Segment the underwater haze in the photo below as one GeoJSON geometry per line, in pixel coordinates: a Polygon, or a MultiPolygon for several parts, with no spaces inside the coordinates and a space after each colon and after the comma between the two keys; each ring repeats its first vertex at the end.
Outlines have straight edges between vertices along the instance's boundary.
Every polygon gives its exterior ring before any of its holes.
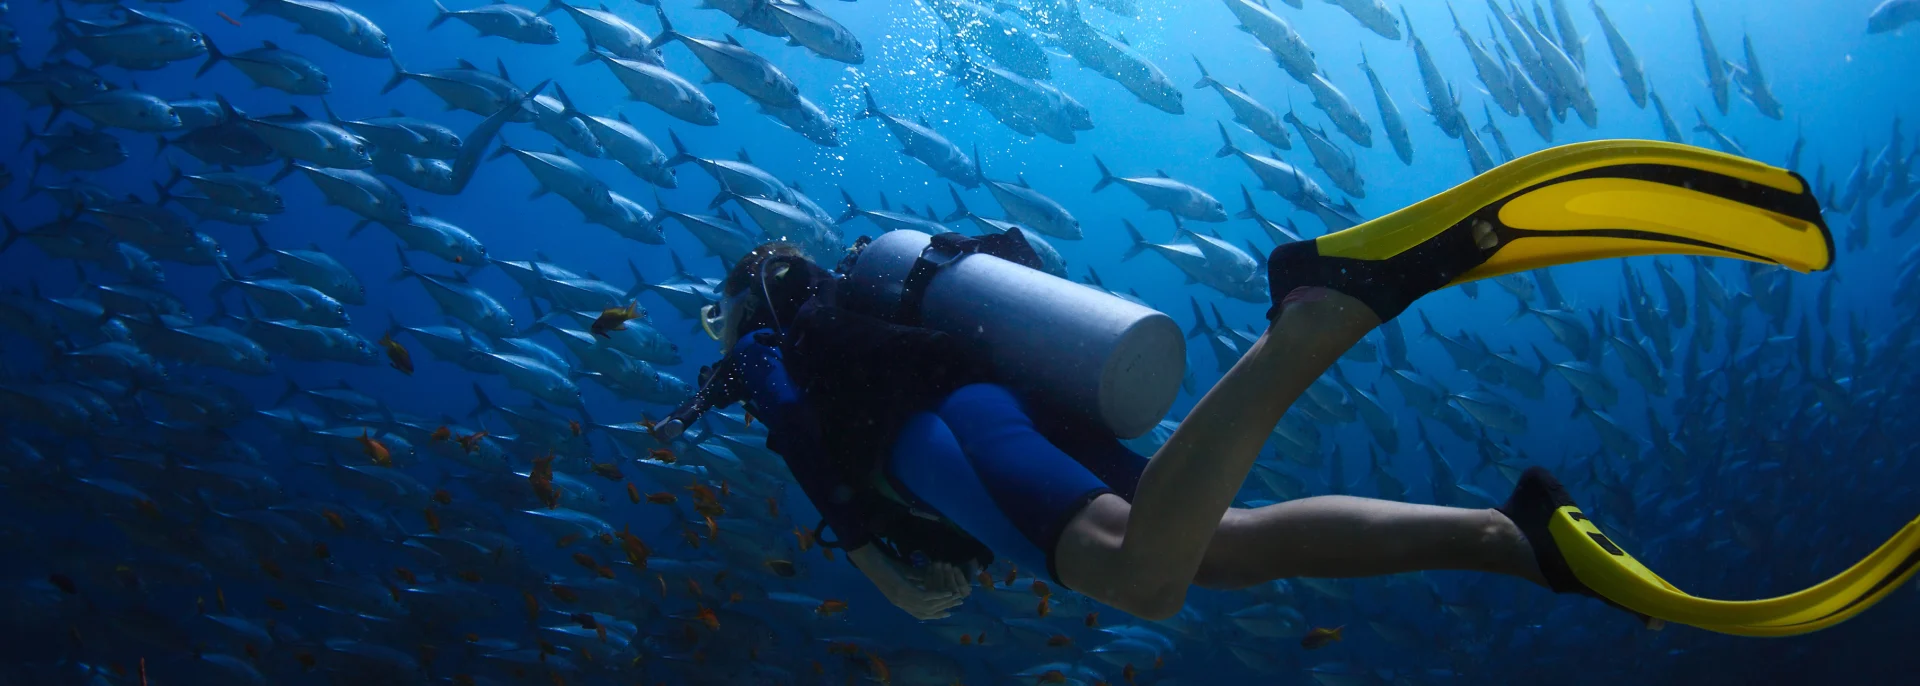
{"type": "Polygon", "coordinates": [[[1370,0],[710,0],[489,2],[481,0],[0,1],[1,84],[0,436],[0,684],[1309,684],[1905,684],[1919,666],[1920,585],[1909,583],[1851,621],[1799,638],[1744,639],[1677,625],[1653,632],[1606,604],[1490,575],[1438,571],[1367,579],[1289,579],[1232,592],[1195,590],[1177,618],[1149,623],[997,562],[949,619],[915,622],[813,534],[820,519],[754,421],[737,410],[711,413],[681,441],[655,442],[646,427],[688,398],[720,350],[698,324],[728,266],[756,244],[783,237],[830,266],[856,238],[896,230],[1024,233],[1052,273],[1152,305],[1189,330],[1186,384],[1165,423],[1130,445],[1148,455],[1265,327],[1267,252],[1396,211],[1514,158],[1568,142],[1631,137],[1698,145],[1797,171],[1816,191],[1837,244],[1832,269],[1811,274],[1742,261],[1665,256],[1589,262],[1478,281],[1430,295],[1346,355],[1282,420],[1236,502],[1254,505],[1331,493],[1490,509],[1529,465],[1552,468],[1607,534],[1675,585],[1707,599],[1767,598],[1814,585],[1865,556],[1920,511],[1914,406],[1920,371],[1919,129],[1920,0],[1404,2],[1370,0]]]}

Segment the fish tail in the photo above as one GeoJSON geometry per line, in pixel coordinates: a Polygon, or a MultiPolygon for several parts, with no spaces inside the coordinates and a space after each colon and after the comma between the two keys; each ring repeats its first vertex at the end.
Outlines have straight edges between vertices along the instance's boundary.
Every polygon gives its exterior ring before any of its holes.
{"type": "Polygon", "coordinates": [[[1234,144],[1223,122],[1216,121],[1222,140],[1222,146],[1215,154],[1216,158],[1230,156],[1240,152],[1239,148],[1234,144]]]}
{"type": "Polygon", "coordinates": [[[669,136],[674,152],[664,166],[669,169],[685,163],[697,161],[696,157],[688,153],[684,145],[673,130],[669,129],[669,136]]]}
{"type": "Polygon", "coordinates": [[[854,118],[858,119],[864,119],[883,115],[869,87],[863,85],[863,93],[865,106],[865,110],[854,118]]]}
{"type": "Polygon", "coordinates": [[[661,31],[647,44],[647,49],[656,50],[661,46],[671,41],[683,38],[682,34],[674,30],[662,6],[655,3],[656,14],[661,26],[661,31]]]}
{"type": "Polygon", "coordinates": [[[404,83],[410,76],[401,64],[396,57],[389,56],[389,60],[393,70],[393,73],[388,80],[382,87],[380,93],[383,95],[392,91],[404,83]]]}
{"type": "Polygon", "coordinates": [[[194,74],[196,78],[204,75],[220,62],[226,60],[226,55],[219,50],[209,35],[201,34],[202,41],[207,52],[207,58],[194,74]]]}
{"type": "Polygon", "coordinates": [[[950,195],[955,204],[955,209],[940,221],[945,222],[953,222],[967,217],[972,214],[965,204],[955,187],[951,184],[949,184],[950,195]]]}
{"type": "Polygon", "coordinates": [[[855,201],[848,191],[842,186],[840,192],[847,207],[846,211],[838,218],[835,221],[836,224],[843,224],[857,217],[860,211],[855,201]]]}
{"type": "Polygon", "coordinates": [[[396,251],[399,263],[399,269],[394,276],[390,277],[390,281],[399,281],[409,277],[418,277],[419,275],[411,266],[409,261],[406,255],[404,247],[396,244],[396,251]]]}
{"type": "Polygon", "coordinates": [[[1254,203],[1250,190],[1243,184],[1241,187],[1245,209],[1236,214],[1236,218],[1261,220],[1263,218],[1254,203]]]}
{"type": "Polygon", "coordinates": [[[1187,339],[1191,339],[1212,333],[1212,329],[1207,325],[1207,321],[1196,297],[1190,296],[1190,303],[1195,321],[1194,325],[1186,334],[1187,339]]]}
{"type": "Polygon", "coordinates": [[[479,384],[476,381],[473,385],[473,391],[476,398],[476,407],[465,416],[468,418],[472,418],[483,412],[490,410],[498,409],[498,407],[485,393],[479,384]]]}
{"type": "Polygon", "coordinates": [[[4,238],[0,238],[0,253],[4,253],[8,249],[20,238],[21,233],[10,217],[0,216],[0,224],[4,229],[4,238]]]}
{"type": "Polygon", "coordinates": [[[550,0],[542,9],[537,12],[537,15],[544,16],[558,10],[571,7],[562,0],[550,0]]]}
{"type": "Polygon", "coordinates": [[[260,259],[266,256],[272,251],[260,230],[258,226],[249,228],[256,243],[256,249],[243,260],[249,262],[260,259]]]}
{"type": "Polygon", "coordinates": [[[1121,258],[1123,262],[1131,259],[1147,248],[1147,242],[1130,220],[1122,219],[1123,223],[1131,241],[1130,245],[1121,258]]]}
{"type": "Polygon", "coordinates": [[[437,0],[433,0],[433,4],[436,11],[436,17],[429,23],[428,30],[436,28],[454,15],[448,10],[437,0]]]}
{"type": "Polygon", "coordinates": [[[156,206],[162,206],[169,202],[176,200],[176,197],[168,190],[170,186],[162,186],[159,182],[154,182],[153,185],[157,195],[155,203],[156,206]]]}
{"type": "Polygon", "coordinates": [[[1101,160],[1095,155],[1094,160],[1101,177],[1093,187],[1091,192],[1099,192],[1110,185],[1117,180],[1111,173],[1101,160]]]}
{"type": "Polygon", "coordinates": [[[1200,77],[1193,87],[1195,89],[1203,89],[1216,86],[1220,83],[1211,77],[1207,70],[1196,55],[1192,57],[1200,73],[1200,77]]]}

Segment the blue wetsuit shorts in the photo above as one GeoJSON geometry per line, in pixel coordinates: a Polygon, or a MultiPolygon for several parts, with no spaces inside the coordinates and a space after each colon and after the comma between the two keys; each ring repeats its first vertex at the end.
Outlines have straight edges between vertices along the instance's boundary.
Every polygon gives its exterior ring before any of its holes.
{"type": "Polygon", "coordinates": [[[1111,492],[1131,502],[1148,459],[1123,446],[1108,430],[1096,424],[1033,411],[1007,388],[992,384],[973,384],[954,391],[935,410],[914,415],[904,426],[894,444],[886,472],[903,497],[954,522],[994,552],[1028,570],[1043,570],[1059,585],[1053,552],[1067,523],[1097,496],[1111,492]]]}

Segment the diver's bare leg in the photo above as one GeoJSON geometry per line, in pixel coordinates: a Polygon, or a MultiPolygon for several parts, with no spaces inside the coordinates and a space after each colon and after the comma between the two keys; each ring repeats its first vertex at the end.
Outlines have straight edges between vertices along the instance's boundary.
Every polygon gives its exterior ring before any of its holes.
{"type": "Polygon", "coordinates": [[[1460,570],[1488,572],[1513,576],[1546,586],[1531,548],[1517,526],[1498,510],[1454,508],[1345,496],[1322,496],[1289,501],[1254,509],[1232,509],[1221,519],[1195,580],[1199,586],[1218,589],[1243,588],[1280,578],[1299,577],[1341,578],[1383,575],[1425,570],[1460,570]]]}
{"type": "Polygon", "coordinates": [[[1131,506],[1113,494],[1099,497],[1070,522],[1056,548],[1056,571],[1067,586],[1136,615],[1151,618],[1171,616],[1180,609],[1217,529],[1273,428],[1298,396],[1356,342],[1380,323],[1374,313],[1358,300],[1329,289],[1314,288],[1292,295],[1271,327],[1202,398],[1152,460],[1142,476],[1131,506]],[[1124,526],[1104,525],[1124,511],[1124,526]]]}

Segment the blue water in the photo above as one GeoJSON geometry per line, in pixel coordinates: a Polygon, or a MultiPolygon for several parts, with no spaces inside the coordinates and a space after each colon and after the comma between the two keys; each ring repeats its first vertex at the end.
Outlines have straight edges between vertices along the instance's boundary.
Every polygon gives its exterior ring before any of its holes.
{"type": "MultiPolygon", "coordinates": [[[[1050,662],[1084,666],[1113,685],[1123,670],[1090,651],[1117,638],[1094,629],[1134,623],[1172,639],[1159,664],[1136,663],[1138,684],[1263,683],[1898,683],[1920,663],[1902,639],[1920,608],[1920,590],[1903,589],[1851,622],[1804,638],[1738,639],[1678,626],[1653,634],[1597,602],[1550,594],[1505,578],[1446,572],[1330,583],[1337,594],[1286,582],[1235,593],[1195,592],[1179,620],[1156,626],[1062,591],[1037,625],[1025,569],[1016,587],[977,591],[953,621],[991,634],[986,646],[962,646],[895,610],[850,566],[796,551],[789,531],[818,521],[796,487],[779,493],[777,516],[753,498],[729,495],[728,514],[770,527],[802,571],[792,580],[735,564],[728,575],[621,573],[650,600],[631,620],[637,648],[618,662],[561,648],[572,668],[482,660],[499,643],[466,644],[467,634],[535,647],[520,596],[540,579],[587,581],[572,552],[618,560],[618,549],[581,541],[562,551],[517,513],[494,508],[424,449],[403,470],[491,518],[490,528],[514,537],[533,582],[433,580],[466,588],[498,605],[492,616],[406,628],[332,620],[294,585],[249,565],[196,559],[211,573],[187,582],[115,571],[183,561],[122,533],[119,514],[26,497],[34,488],[69,493],[79,477],[119,478],[157,496],[169,524],[208,538],[232,537],[189,492],[138,480],[107,458],[119,446],[14,420],[0,426],[66,467],[43,480],[8,477],[0,504],[0,591],[10,606],[0,683],[131,683],[143,657],[153,684],[248,683],[244,669],[215,668],[188,651],[235,656],[276,685],[367,680],[329,639],[435,654],[433,667],[385,676],[395,683],[548,683],[559,673],[570,683],[853,683],[878,678],[868,655],[885,660],[893,683],[1033,683],[1050,662]],[[1259,637],[1227,615],[1267,601],[1295,608],[1310,626],[1345,626],[1345,641],[1308,652],[1292,637],[1259,637]],[[291,629],[268,646],[238,645],[199,616],[190,597],[212,606],[217,587],[234,615],[291,629]],[[764,598],[769,591],[845,601],[851,609],[831,618],[764,598]],[[726,630],[712,633],[689,618],[701,607],[721,608],[726,630]],[[49,573],[78,581],[78,598],[48,590],[49,573]],[[829,640],[860,644],[856,657],[830,652],[829,640]],[[1073,642],[1048,648],[1048,631],[1073,642]]],[[[730,158],[739,150],[837,215],[839,187],[871,210],[880,191],[895,205],[950,211],[946,182],[907,156],[876,120],[855,120],[864,84],[891,115],[920,116],[980,160],[990,179],[1025,178],[1080,219],[1085,240],[1053,240],[1077,280],[1094,267],[1112,291],[1132,291],[1188,327],[1188,298],[1218,305],[1231,327],[1259,326],[1267,305],[1235,301],[1185,280],[1175,267],[1151,253],[1122,263],[1129,219],[1152,241],[1173,241],[1170,221],[1118,187],[1093,194],[1095,153],[1120,176],[1164,173],[1206,190],[1237,212],[1243,183],[1269,218],[1292,217],[1310,238],[1325,231],[1318,219],[1261,190],[1239,160],[1211,156],[1229,111],[1213,91],[1191,89],[1194,57],[1280,113],[1293,109],[1355,155],[1368,186],[1358,212],[1376,218],[1471,177],[1465,150],[1432,123],[1411,48],[1372,33],[1331,3],[1271,4],[1313,47],[1319,67],[1375,128],[1372,149],[1352,146],[1219,3],[1141,0],[1137,18],[1085,7],[1087,19],[1150,58],[1184,93],[1185,115],[1163,113],[1061,54],[1050,56],[1051,83],[1088,106],[1095,125],[1071,144],[1016,134],[963,96],[945,65],[929,55],[948,29],[914,2],[818,3],[864,43],[863,65],[834,63],[679,0],[665,2],[677,30],[697,37],[730,34],[777,65],[838,124],[842,147],[819,147],[758,113],[754,101],[721,83],[702,86],[721,114],[718,127],[694,127],[628,97],[602,65],[573,66],[585,46],[574,22],[557,12],[558,46],[482,38],[457,20],[430,31],[431,2],[350,2],[391,36],[396,60],[414,72],[500,60],[522,88],[552,78],[589,115],[624,115],[670,153],[669,130],[699,157],[730,158]],[[1413,165],[1395,159],[1358,61],[1364,48],[1411,131],[1413,165]]],[[[1681,361],[1696,324],[1676,328],[1665,397],[1650,395],[1611,352],[1597,363],[1621,396],[1607,410],[1639,443],[1635,458],[1608,457],[1561,377],[1546,371],[1544,398],[1491,389],[1526,412],[1528,431],[1493,436],[1527,464],[1557,469],[1579,499],[1650,567],[1703,598],[1771,597],[1813,584],[1863,556],[1920,510],[1920,466],[1910,460],[1914,301],[1895,298],[1914,238],[1889,235],[1907,202],[1875,199],[1866,228],[1842,211],[1827,214],[1836,237],[1868,230],[1867,248],[1841,251],[1829,273],[1791,275],[1788,317],[1737,309],[1745,338],[1728,345],[1729,314],[1718,311],[1714,346],[1699,355],[1698,384],[1684,382],[1681,361]],[[1687,433],[1688,463],[1669,471],[1652,449],[1653,431],[1687,433]],[[1818,292],[1834,279],[1830,323],[1817,320],[1818,292]],[[1801,334],[1817,352],[1810,366],[1790,352],[1801,334]],[[1840,388],[1850,412],[1814,386],[1840,388]]],[[[1751,36],[1786,119],[1765,119],[1735,91],[1728,116],[1713,111],[1690,14],[1678,2],[1606,4],[1683,131],[1698,106],[1757,161],[1783,165],[1798,135],[1807,141],[1797,172],[1844,187],[1863,147],[1879,156],[1897,117],[1915,118],[1916,29],[1867,35],[1868,1],[1746,3],[1712,0],[1699,4],[1723,57],[1739,62],[1741,32],[1751,36]]],[[[533,181],[517,162],[492,160],[457,198],[402,189],[411,205],[472,231],[496,260],[546,259],[629,289],[629,262],[654,283],[673,275],[675,254],[698,276],[719,277],[724,267],[673,221],[662,247],[622,240],[553,194],[528,200],[533,181]]],[[[230,54],[269,40],[315,60],[332,78],[331,108],[350,119],[401,111],[467,132],[481,117],[450,110],[418,83],[379,95],[391,69],[225,0],[136,5],[190,22],[230,54]]],[[[354,332],[375,340],[390,317],[417,327],[445,319],[418,284],[395,282],[394,239],[378,226],[348,237],[357,220],[297,173],[277,185],[288,206],[261,229],[275,248],[317,245],[362,278],[369,304],[349,307],[354,332]]],[[[501,405],[524,406],[525,393],[437,359],[405,337],[418,368],[410,377],[384,367],[280,361],[271,377],[179,366],[171,376],[228,385],[268,410],[290,379],[308,389],[344,382],[428,426],[469,414],[476,381],[501,405]]],[[[1529,365],[1572,359],[1532,316],[1511,320],[1515,297],[1487,281],[1471,299],[1459,288],[1428,297],[1401,318],[1413,367],[1455,394],[1484,385],[1422,332],[1422,316],[1444,334],[1468,331],[1529,365]]],[[[27,179],[34,162],[19,129],[43,130],[48,110],[0,95],[5,163],[17,179],[3,192],[5,215],[22,229],[52,221],[63,209],[23,188],[74,177],[150,201],[170,163],[194,171],[199,163],[176,151],[156,156],[151,135],[119,130],[132,159],[105,171],[27,179]]],[[[1512,485],[1495,469],[1472,471],[1484,449],[1414,412],[1373,361],[1344,364],[1357,386],[1374,387],[1401,435],[1382,460],[1418,502],[1436,502],[1428,451],[1416,442],[1417,424],[1463,482],[1500,499],[1512,485]]],[[[1572,2],[1600,127],[1557,121],[1552,142],[1662,137],[1658,118],[1630,101],[1590,8],[1572,2]]],[[[220,94],[253,115],[321,110],[319,100],[258,88],[228,65],[195,78],[196,58],[155,71],[98,70],[110,82],[172,99],[220,94]]],[[[1339,469],[1261,458],[1305,482],[1305,493],[1276,495],[1251,478],[1242,501],[1338,492],[1374,497],[1366,426],[1323,424],[1318,454],[1339,469]]],[[[568,471],[602,490],[601,519],[645,537],[658,559],[718,560],[711,545],[688,547],[681,529],[705,530],[682,491],[679,520],[576,467],[568,471]]],[[[225,432],[256,451],[287,497],[365,501],[297,462],[364,461],[364,455],[297,446],[250,419],[225,432]]],[[[1442,3],[1417,2],[1405,9],[1477,128],[1486,101],[1442,3]]],[[[393,579],[392,566],[409,564],[397,543],[315,529],[306,534],[332,546],[332,560],[299,573],[336,580],[393,579]]],[[[718,187],[695,166],[679,167],[679,189],[655,189],[611,161],[572,156],[616,191],[649,207],[704,208],[718,187]]],[[[1627,317],[1620,260],[1553,268],[1570,311],[1627,317]]],[[[22,242],[0,256],[0,287],[61,297],[77,290],[75,270],[22,242]]],[[[661,370],[690,382],[719,352],[695,327],[650,293],[639,300],[685,359],[661,370]]],[[[52,4],[16,1],[3,19],[20,30],[25,61],[37,65],[51,47],[52,4]]],[[[165,286],[203,320],[214,312],[215,269],[168,263],[165,286]]],[[[62,380],[21,331],[0,332],[10,384],[62,380]]],[[[670,407],[623,401],[591,381],[580,383],[593,418],[606,424],[661,417],[670,407]]],[[[470,269],[472,282],[507,304],[521,327],[535,320],[528,298],[498,269],[470,269]]],[[[1548,147],[1521,118],[1493,115],[1518,155],[1548,147]]],[[[1706,263],[1733,292],[1773,278],[1723,260],[1706,263]]],[[[253,248],[245,228],[199,222],[237,260],[253,248]]],[[[1273,246],[1250,221],[1205,225],[1236,245],[1273,246]]],[[[1200,391],[1219,377],[1208,345],[1190,340],[1189,363],[1200,391]]],[[[708,73],[681,44],[662,47],[669,69],[697,82],[708,73]]],[[[526,124],[510,124],[503,135],[516,146],[546,152],[556,144],[526,124]]],[[[1297,137],[1282,155],[1339,197],[1297,137]]],[[[650,7],[621,1],[612,10],[650,33],[659,29],[650,7]]],[[[1489,41],[1486,7],[1461,2],[1460,16],[1478,40],[1489,41]]],[[[1663,304],[1652,257],[1624,262],[1663,304]]],[[[425,531],[418,507],[391,509],[401,533],[425,531]]],[[[431,274],[470,270],[415,252],[410,261],[431,274]]],[[[1663,256],[1691,301],[1694,265],[1663,256]]],[[[985,188],[964,192],[981,215],[1000,216],[985,188]]],[[[595,461],[617,461],[611,443],[589,431],[595,461]]],[[[627,465],[640,493],[668,490],[627,465]]],[[[73,17],[104,17],[98,5],[67,3],[73,17]]],[[[1251,152],[1267,147],[1237,127],[1233,138],[1251,152]]],[[[1182,393],[1169,418],[1183,417],[1198,396],[1182,393]]],[[[842,227],[848,238],[877,231],[858,219],[842,227]]],[[[1495,505],[1449,490],[1454,506],[1495,505]]],[[[567,623],[566,611],[540,616],[542,627],[567,623]]],[[[118,278],[90,266],[88,280],[118,278]]]]}

